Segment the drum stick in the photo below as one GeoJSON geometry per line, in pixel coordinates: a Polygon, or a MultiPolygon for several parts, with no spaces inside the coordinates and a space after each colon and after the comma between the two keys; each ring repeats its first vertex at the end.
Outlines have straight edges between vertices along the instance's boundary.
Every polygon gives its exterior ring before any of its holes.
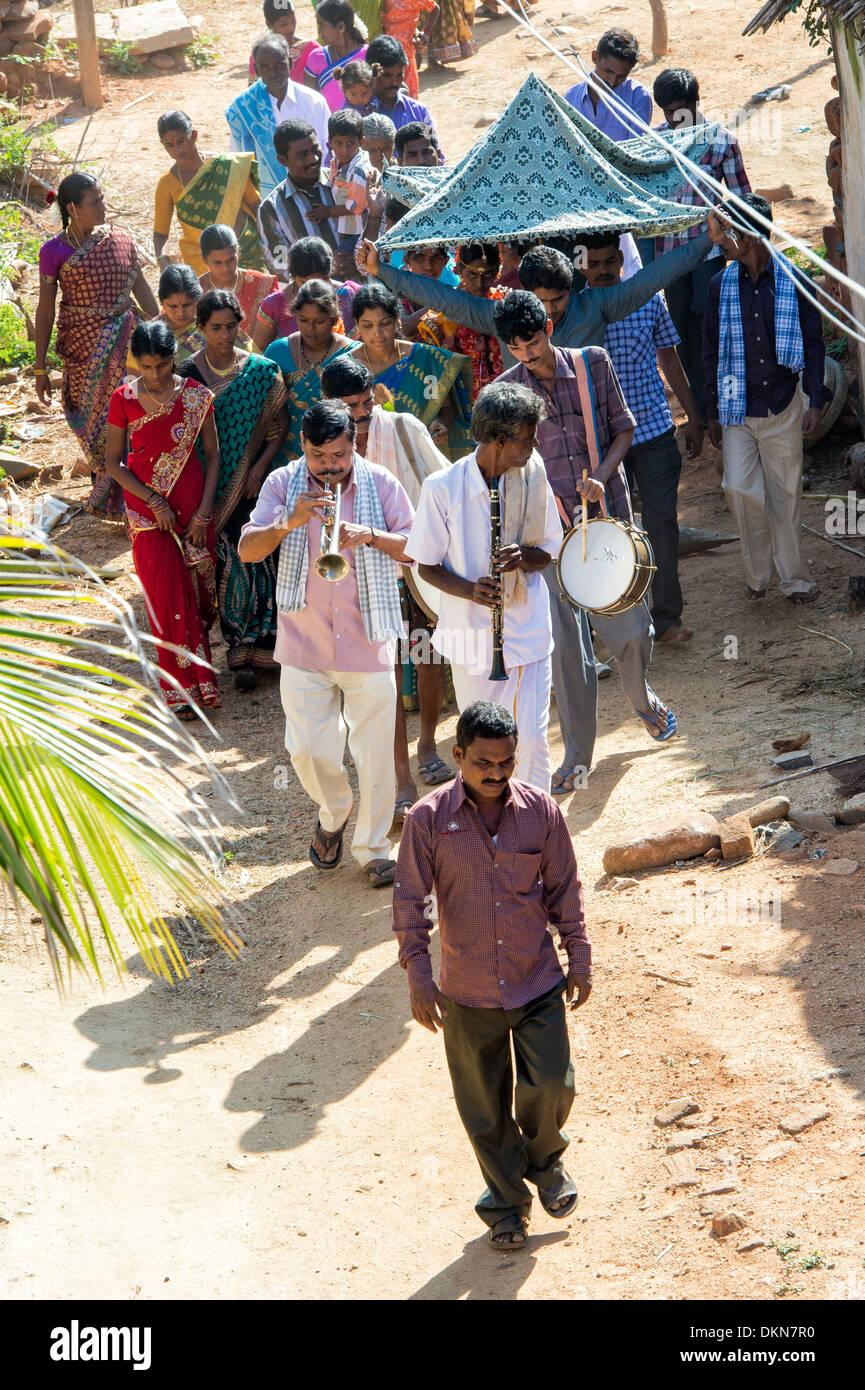
{"type": "MultiPolygon", "coordinates": [[[[587,526],[587,504],[585,496],[583,494],[582,501],[582,563],[586,564],[587,526]]],[[[584,487],[588,477],[588,469],[582,469],[582,480],[584,487]]]]}

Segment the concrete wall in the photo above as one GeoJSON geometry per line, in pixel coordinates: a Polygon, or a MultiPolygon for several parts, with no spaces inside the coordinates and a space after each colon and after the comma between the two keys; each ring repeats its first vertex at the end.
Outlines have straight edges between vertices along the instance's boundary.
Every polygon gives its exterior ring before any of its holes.
{"type": "MultiPolygon", "coordinates": [[[[860,18],[851,28],[833,21],[832,38],[842,109],[844,226],[847,272],[851,278],[865,286],[865,57],[857,50],[865,37],[860,18]]],[[[860,388],[860,423],[865,433],[865,344],[855,344],[858,349],[860,388]]],[[[855,293],[851,298],[851,308],[859,320],[865,322],[865,295],[855,293]]]]}

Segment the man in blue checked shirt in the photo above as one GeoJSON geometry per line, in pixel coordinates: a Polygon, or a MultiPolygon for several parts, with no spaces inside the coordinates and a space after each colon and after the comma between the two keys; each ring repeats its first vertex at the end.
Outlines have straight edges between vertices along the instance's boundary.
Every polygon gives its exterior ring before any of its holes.
{"type": "MultiPolygon", "coordinates": [[[[685,437],[688,458],[699,457],[703,436],[699,413],[676,348],[680,340],[660,292],[628,317],[607,325],[604,345],[612,360],[628,406],[636,421],[635,435],[624,461],[629,482],[640,494],[643,524],[654,550],[657,572],[652,585],[651,614],[658,642],[679,643],[690,641],[693,631],[681,625],[683,602],[678,573],[678,544],[677,495],[682,460],[658,364],[687,414],[685,437]]],[[[600,234],[583,239],[581,263],[590,288],[605,288],[619,283],[623,259],[616,233],[600,234]]]]}

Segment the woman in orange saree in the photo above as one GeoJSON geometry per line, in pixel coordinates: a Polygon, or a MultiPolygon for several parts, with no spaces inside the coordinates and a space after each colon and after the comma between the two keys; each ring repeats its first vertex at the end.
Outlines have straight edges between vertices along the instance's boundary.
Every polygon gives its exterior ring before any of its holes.
{"type": "Polygon", "coordinates": [[[208,630],[216,618],[215,555],[213,505],[220,465],[211,392],[196,382],[183,379],[175,373],[175,339],[162,319],[136,327],[131,345],[140,377],[116,389],[110,402],[106,467],[110,476],[122,487],[132,544],[133,563],[144,590],[153,634],[166,644],[158,648],[158,663],[166,679],[160,682],[166,703],[183,719],[195,718],[192,705],[219,707],[222,699],[212,669],[208,630]],[[201,440],[204,470],[194,445],[201,440]]]}
{"type": "Polygon", "coordinates": [[[123,380],[131,335],[140,317],[133,295],[148,318],[158,314],[158,305],[144,277],[140,254],[132,235],[120,227],[105,225],[106,212],[103,191],[93,174],[77,173],[67,176],[59,186],[57,198],[64,231],[44,244],[39,252],[40,292],[36,316],[35,370],[37,395],[44,404],[50,399],[51,389],[46,363],[54,320],[58,285],[61,293],[55,349],[63,364],[62,402],[67,421],[78,439],[89,464],[94,487],[86,505],[97,515],[122,520],[123,506],[120,490],[104,472],[108,406],[113,392],[123,380]]]}

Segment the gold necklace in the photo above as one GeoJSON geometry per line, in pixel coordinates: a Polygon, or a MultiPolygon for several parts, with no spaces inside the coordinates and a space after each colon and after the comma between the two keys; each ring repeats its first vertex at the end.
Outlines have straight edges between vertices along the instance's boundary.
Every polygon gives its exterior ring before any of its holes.
{"type": "Polygon", "coordinates": [[[318,365],[330,355],[334,346],[335,338],[335,334],[332,333],[331,338],[325,350],[320,358],[313,362],[306,352],[302,337],[299,340],[299,353],[301,360],[301,367],[305,366],[311,368],[318,365]]]}
{"type": "Polygon", "coordinates": [[[183,382],[178,386],[173,386],[169,398],[164,401],[160,400],[149,388],[142,384],[141,388],[150,398],[156,405],[158,409],[164,409],[172,404],[183,387],[183,382]]]}
{"type": "Polygon", "coordinates": [[[232,360],[230,364],[227,368],[223,369],[217,367],[210,361],[205,348],[203,354],[206,365],[215,376],[223,378],[230,374],[236,368],[236,362],[234,358],[234,349],[232,352],[232,360]]]}
{"type": "Polygon", "coordinates": [[[72,244],[75,249],[79,249],[82,243],[70,226],[63,230],[65,238],[72,244]]]}

